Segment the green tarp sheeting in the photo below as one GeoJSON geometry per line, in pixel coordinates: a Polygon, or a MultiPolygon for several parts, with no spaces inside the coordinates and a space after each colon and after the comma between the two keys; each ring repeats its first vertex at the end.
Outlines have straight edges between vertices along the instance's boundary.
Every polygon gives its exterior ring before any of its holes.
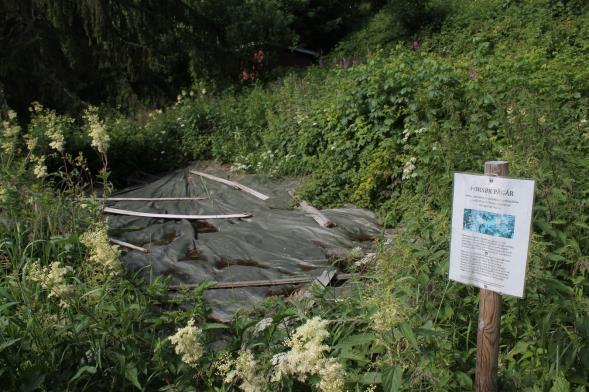
{"type": "MultiPolygon", "coordinates": [[[[221,282],[275,279],[303,276],[317,276],[331,265],[333,259],[339,255],[348,254],[351,249],[360,246],[365,249],[370,248],[372,241],[382,233],[375,216],[371,211],[351,207],[321,210],[337,227],[323,228],[307,214],[298,208],[289,193],[297,187],[299,179],[274,180],[252,175],[238,175],[230,172],[227,167],[209,163],[197,163],[190,167],[168,174],[149,184],[117,193],[112,197],[207,197],[203,200],[159,201],[120,201],[107,203],[110,207],[134,211],[171,214],[220,214],[251,213],[252,217],[240,219],[190,220],[178,219],[174,220],[116,215],[108,215],[107,219],[112,237],[148,249],[148,254],[123,248],[122,260],[131,270],[139,270],[147,278],[152,274],[172,277],[172,284],[187,284],[210,280],[221,282]],[[270,197],[264,201],[227,185],[189,173],[195,169],[246,185],[270,197]]],[[[229,320],[235,311],[259,301],[268,296],[285,290],[285,286],[208,290],[205,296],[213,311],[213,316],[221,320],[229,320]]]]}

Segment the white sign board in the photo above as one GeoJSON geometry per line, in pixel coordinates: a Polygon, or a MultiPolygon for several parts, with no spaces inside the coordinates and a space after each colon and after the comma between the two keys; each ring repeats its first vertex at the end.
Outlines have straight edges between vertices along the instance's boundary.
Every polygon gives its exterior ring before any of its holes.
{"type": "Polygon", "coordinates": [[[518,297],[523,297],[534,194],[534,180],[528,180],[459,173],[455,173],[452,220],[449,278],[455,281],[518,297]]]}

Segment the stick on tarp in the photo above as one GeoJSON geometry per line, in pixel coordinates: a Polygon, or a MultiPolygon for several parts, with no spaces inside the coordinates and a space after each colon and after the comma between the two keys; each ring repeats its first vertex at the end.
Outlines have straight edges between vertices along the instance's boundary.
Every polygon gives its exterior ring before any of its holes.
{"type": "Polygon", "coordinates": [[[322,213],[317,209],[305,201],[301,201],[299,204],[301,209],[307,213],[321,226],[327,228],[331,228],[336,226],[336,224],[330,220],[322,213]]]}
{"type": "Polygon", "coordinates": [[[302,210],[307,213],[321,226],[327,228],[335,227],[337,225],[330,220],[319,210],[303,200],[300,201],[292,191],[288,191],[288,193],[299,205],[302,210]]]}
{"type": "Polygon", "coordinates": [[[106,207],[103,209],[103,213],[123,215],[132,216],[152,218],[171,219],[203,220],[214,219],[225,219],[248,218],[253,215],[249,213],[223,214],[225,215],[193,215],[171,214],[149,213],[134,211],[125,210],[106,207]]]}
{"type": "Polygon", "coordinates": [[[164,197],[160,198],[138,197],[110,197],[105,200],[108,201],[116,201],[114,202],[123,201],[184,201],[201,200],[205,200],[209,197],[164,197]]]}
{"type": "Polygon", "coordinates": [[[109,241],[114,244],[127,248],[143,252],[144,253],[149,253],[149,250],[145,248],[138,246],[122,241],[113,238],[109,238],[109,241]]]}
{"type": "Polygon", "coordinates": [[[190,173],[218,182],[225,184],[239,190],[243,191],[252,195],[262,200],[266,200],[269,199],[269,196],[263,194],[253,189],[234,181],[227,180],[213,175],[198,171],[194,170],[190,170],[190,173]]]}
{"type": "MultiPolygon", "coordinates": [[[[279,285],[284,285],[308,283],[315,281],[318,277],[297,277],[291,278],[269,280],[239,281],[231,282],[216,282],[208,289],[221,289],[238,288],[259,287],[263,287],[279,285]]],[[[168,287],[170,291],[178,291],[182,289],[188,289],[198,287],[201,283],[196,283],[194,284],[176,285],[168,287]]],[[[359,275],[357,274],[336,274],[333,280],[340,281],[347,280],[359,275]]]]}

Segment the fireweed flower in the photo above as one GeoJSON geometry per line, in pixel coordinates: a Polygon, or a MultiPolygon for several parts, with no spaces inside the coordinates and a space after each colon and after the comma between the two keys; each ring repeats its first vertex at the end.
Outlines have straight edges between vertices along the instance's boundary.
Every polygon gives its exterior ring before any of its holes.
{"type": "Polygon", "coordinates": [[[110,244],[107,233],[106,225],[102,224],[98,224],[91,230],[83,234],[80,238],[80,240],[89,250],[90,255],[89,260],[95,264],[99,269],[107,273],[114,275],[118,274],[121,269],[121,265],[119,259],[120,252],[117,246],[110,244]]]}
{"type": "Polygon", "coordinates": [[[328,322],[318,317],[314,317],[298,328],[291,338],[285,341],[285,345],[291,348],[291,350],[274,356],[272,362],[275,367],[272,381],[280,381],[284,375],[291,375],[296,376],[299,381],[304,382],[308,375],[318,374],[320,378],[319,387],[321,391],[328,392],[333,392],[342,391],[345,379],[345,374],[341,365],[334,358],[325,358],[325,353],[329,350],[329,346],[323,344],[324,339],[328,337],[329,333],[326,329],[328,322]]]}
{"type": "Polygon", "coordinates": [[[194,319],[190,319],[185,327],[178,329],[175,335],[168,337],[174,347],[176,354],[180,355],[183,362],[193,367],[197,366],[199,360],[204,353],[204,349],[198,341],[199,337],[202,335],[202,331],[194,325],[194,319]]]}
{"type": "Polygon", "coordinates": [[[102,154],[106,154],[109,144],[110,139],[98,115],[98,109],[92,106],[84,111],[84,117],[87,123],[88,127],[88,133],[91,139],[91,146],[95,148],[99,152],[102,154]]]}
{"type": "Polygon", "coordinates": [[[72,267],[68,266],[62,266],[60,262],[55,262],[47,267],[42,267],[36,263],[31,264],[28,269],[28,275],[29,279],[40,284],[44,289],[49,291],[48,297],[50,298],[54,297],[60,300],[59,305],[62,307],[70,306],[64,300],[65,297],[72,292],[73,287],[67,284],[65,278],[67,273],[73,271],[72,267]]]}

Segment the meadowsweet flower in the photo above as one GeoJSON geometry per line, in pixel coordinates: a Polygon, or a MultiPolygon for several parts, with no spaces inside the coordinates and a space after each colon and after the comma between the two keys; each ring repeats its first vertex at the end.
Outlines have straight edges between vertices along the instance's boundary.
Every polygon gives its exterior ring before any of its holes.
{"type": "Polygon", "coordinates": [[[46,134],[50,141],[49,146],[53,149],[59,152],[63,152],[64,148],[65,140],[64,136],[60,127],[57,125],[56,114],[52,112],[49,119],[48,127],[46,131],[46,134]]]}
{"type": "Polygon", "coordinates": [[[257,374],[256,370],[258,364],[250,350],[241,350],[237,359],[233,360],[228,352],[214,365],[217,370],[217,374],[223,377],[224,383],[228,384],[233,382],[237,377],[241,382],[238,386],[242,391],[249,392],[258,392],[262,391],[267,383],[267,381],[263,375],[257,374]]]}
{"type": "Polygon", "coordinates": [[[29,279],[40,284],[45,289],[49,291],[49,298],[53,297],[59,299],[60,299],[60,306],[65,307],[69,306],[64,300],[65,297],[72,292],[73,287],[67,284],[65,278],[66,274],[74,270],[69,266],[62,266],[60,262],[55,262],[47,267],[42,267],[36,263],[31,264],[28,269],[28,275],[29,279]]]}
{"type": "Polygon", "coordinates": [[[234,361],[231,357],[230,353],[226,352],[214,363],[214,367],[218,376],[222,377],[225,383],[230,383],[233,378],[230,374],[232,370],[233,364],[234,366],[234,361]]]}
{"type": "Polygon", "coordinates": [[[24,136],[25,140],[25,141],[28,151],[33,152],[38,144],[38,138],[33,136],[29,134],[28,134],[24,136]]]}
{"type": "Polygon", "coordinates": [[[178,329],[176,333],[168,338],[174,347],[176,354],[180,355],[183,362],[193,367],[197,366],[200,359],[204,353],[204,349],[198,341],[199,337],[202,335],[202,331],[194,325],[195,323],[194,319],[190,319],[185,327],[178,329]]]}
{"type": "Polygon", "coordinates": [[[109,144],[110,137],[106,132],[104,125],[100,119],[98,113],[98,108],[90,106],[84,113],[84,117],[87,123],[88,129],[88,133],[90,137],[91,141],[91,146],[95,148],[98,152],[102,154],[106,154],[109,144]]]}
{"type": "Polygon", "coordinates": [[[379,333],[388,333],[406,318],[401,304],[396,299],[389,295],[384,298],[378,299],[378,310],[371,318],[373,330],[379,333]]]}
{"type": "MultiPolygon", "coordinates": [[[[245,392],[259,392],[263,390],[266,383],[266,381],[263,376],[256,374],[257,364],[250,350],[241,350],[239,355],[235,362],[234,374],[232,375],[239,377],[241,381],[239,388],[245,392]]],[[[227,375],[230,376],[231,372],[227,375]]]]}
{"type": "Polygon", "coordinates": [[[19,134],[21,130],[20,126],[16,122],[16,118],[17,116],[15,112],[10,109],[7,114],[9,120],[1,122],[0,142],[0,146],[3,152],[7,154],[12,154],[16,150],[17,140],[19,134]]]}
{"type": "Polygon", "coordinates": [[[276,362],[274,379],[278,381],[285,375],[296,375],[300,382],[304,382],[309,374],[313,374],[317,372],[317,366],[324,357],[324,353],[330,349],[327,345],[322,344],[323,340],[329,335],[326,329],[327,321],[323,320],[318,317],[314,317],[298,328],[290,339],[285,340],[285,345],[292,349],[283,355],[279,354],[272,359],[276,362]]]}
{"type": "Polygon", "coordinates": [[[80,241],[89,249],[90,255],[89,260],[94,263],[96,267],[105,272],[115,275],[121,271],[121,265],[119,259],[120,253],[117,246],[110,244],[108,237],[106,226],[102,224],[97,225],[91,230],[85,233],[80,237],[80,241]]]}
{"type": "Polygon", "coordinates": [[[274,374],[271,381],[280,381],[284,376],[289,375],[296,376],[299,381],[304,382],[308,375],[316,374],[320,376],[320,390],[328,392],[334,392],[343,390],[344,381],[345,375],[340,365],[339,370],[336,359],[329,359],[325,357],[325,353],[329,350],[329,346],[323,344],[324,339],[328,337],[329,333],[326,328],[328,322],[318,317],[314,317],[298,328],[289,340],[284,341],[286,346],[290,347],[290,351],[278,354],[273,357],[272,362],[274,366],[274,374]]]}
{"type": "Polygon", "coordinates": [[[30,160],[34,163],[33,170],[33,174],[38,178],[43,178],[47,176],[47,168],[45,164],[45,156],[33,156],[30,160]]]}
{"type": "Polygon", "coordinates": [[[324,361],[319,371],[320,380],[319,387],[321,391],[326,392],[336,392],[343,391],[345,381],[345,373],[341,364],[334,358],[330,358],[324,361]]]}

